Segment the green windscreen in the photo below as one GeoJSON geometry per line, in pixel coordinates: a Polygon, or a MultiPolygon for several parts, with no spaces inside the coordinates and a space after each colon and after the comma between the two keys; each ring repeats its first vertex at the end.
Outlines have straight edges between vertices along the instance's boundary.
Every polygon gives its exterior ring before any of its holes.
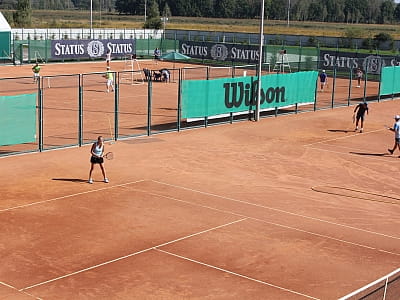
{"type": "Polygon", "coordinates": [[[380,95],[389,95],[393,94],[400,93],[400,66],[390,66],[388,67],[384,67],[382,70],[381,76],[380,95]]]}
{"type": "Polygon", "coordinates": [[[11,57],[10,44],[11,46],[11,33],[9,32],[0,32],[0,59],[7,59],[11,57]]]}
{"type": "MultiPolygon", "coordinates": [[[[237,112],[242,112],[254,109],[257,101],[257,92],[258,88],[257,77],[240,77],[236,78],[226,78],[210,80],[186,80],[182,82],[182,118],[199,118],[237,112]]],[[[315,91],[318,72],[314,71],[302,72],[284,74],[275,74],[262,76],[260,106],[261,110],[270,108],[292,106],[296,104],[315,102],[315,91]]]]}
{"type": "Polygon", "coordinates": [[[8,96],[0,96],[0,145],[12,145],[26,143],[35,142],[36,138],[36,94],[22,94],[24,95],[8,96]]]}

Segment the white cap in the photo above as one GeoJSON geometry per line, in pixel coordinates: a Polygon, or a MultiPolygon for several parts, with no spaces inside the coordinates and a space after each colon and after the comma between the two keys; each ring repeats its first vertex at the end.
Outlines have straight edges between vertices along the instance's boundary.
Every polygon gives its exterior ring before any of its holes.
{"type": "Polygon", "coordinates": [[[325,70],[322,70],[323,73],[325,73],[325,70]]]}
{"type": "Polygon", "coordinates": [[[400,115],[396,115],[394,118],[394,119],[399,120],[400,119],[400,115]]]}

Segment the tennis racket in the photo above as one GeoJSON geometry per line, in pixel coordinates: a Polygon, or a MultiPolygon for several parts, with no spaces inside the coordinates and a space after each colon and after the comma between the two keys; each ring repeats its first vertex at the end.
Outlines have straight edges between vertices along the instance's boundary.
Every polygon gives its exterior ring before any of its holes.
{"type": "Polygon", "coordinates": [[[392,128],[387,125],[384,125],[385,129],[391,130],[390,129],[392,128]]]}
{"type": "Polygon", "coordinates": [[[114,156],[113,152],[108,152],[102,157],[104,157],[108,160],[112,160],[114,157],[114,156]]]}

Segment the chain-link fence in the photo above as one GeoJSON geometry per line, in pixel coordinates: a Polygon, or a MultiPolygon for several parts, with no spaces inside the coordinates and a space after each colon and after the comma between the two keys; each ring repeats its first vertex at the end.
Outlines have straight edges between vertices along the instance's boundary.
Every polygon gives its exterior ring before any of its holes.
{"type": "MultiPolygon", "coordinates": [[[[37,133],[35,142],[15,145],[0,144],[0,154],[6,154],[30,151],[37,151],[74,145],[80,145],[93,142],[100,135],[109,140],[135,136],[148,135],[168,131],[177,131],[188,128],[250,119],[254,118],[254,105],[250,105],[248,110],[240,113],[230,112],[216,116],[205,116],[192,119],[182,118],[182,80],[200,80],[206,82],[210,80],[220,80],[222,87],[225,82],[239,82],[242,77],[251,85],[242,86],[242,90],[234,90],[238,96],[254,100],[258,69],[257,65],[240,64],[220,66],[186,66],[182,68],[170,68],[167,75],[161,74],[159,69],[115,72],[111,72],[112,85],[106,85],[109,78],[107,72],[67,75],[44,76],[35,81],[33,77],[2,78],[0,88],[0,96],[7,96],[37,93],[37,133]]],[[[315,80],[300,87],[315,93],[315,99],[306,103],[296,103],[286,106],[282,105],[262,111],[260,117],[269,117],[284,114],[353,105],[363,101],[375,101],[397,98],[400,92],[385,84],[385,90],[391,90],[385,94],[380,94],[381,86],[381,71],[385,60],[381,60],[379,68],[369,69],[373,64],[363,62],[358,64],[367,66],[365,70],[357,68],[341,68],[342,65],[334,64],[332,68],[314,70],[315,80]],[[326,75],[327,82],[323,85],[319,76],[324,70],[326,75]]],[[[281,89],[285,87],[285,80],[291,80],[287,76],[298,70],[299,61],[286,61],[277,70],[266,62],[262,67],[262,75],[266,75],[264,82],[268,83],[268,74],[280,74],[282,87],[275,87],[281,89]]],[[[213,99],[214,92],[204,88],[197,92],[206,94],[213,99]]],[[[273,91],[269,89],[265,91],[265,96],[271,99],[273,91]]],[[[317,59],[314,66],[323,66],[325,62],[317,59]]],[[[387,76],[387,81],[393,86],[391,76],[387,76]]],[[[2,121],[6,120],[7,111],[1,111],[4,115],[2,121]]],[[[396,75],[397,69],[388,73],[396,75]]]]}

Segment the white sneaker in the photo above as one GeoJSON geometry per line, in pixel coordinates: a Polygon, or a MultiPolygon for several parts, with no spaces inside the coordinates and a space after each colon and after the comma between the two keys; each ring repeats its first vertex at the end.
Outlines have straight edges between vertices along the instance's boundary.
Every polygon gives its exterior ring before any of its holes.
{"type": "Polygon", "coordinates": [[[360,131],[361,134],[363,132],[363,128],[361,128],[360,131]]]}
{"type": "Polygon", "coordinates": [[[108,178],[104,178],[104,183],[109,183],[109,182],[108,178]]]}
{"type": "Polygon", "coordinates": [[[89,184],[93,184],[93,179],[91,177],[88,181],[89,184]]]}

